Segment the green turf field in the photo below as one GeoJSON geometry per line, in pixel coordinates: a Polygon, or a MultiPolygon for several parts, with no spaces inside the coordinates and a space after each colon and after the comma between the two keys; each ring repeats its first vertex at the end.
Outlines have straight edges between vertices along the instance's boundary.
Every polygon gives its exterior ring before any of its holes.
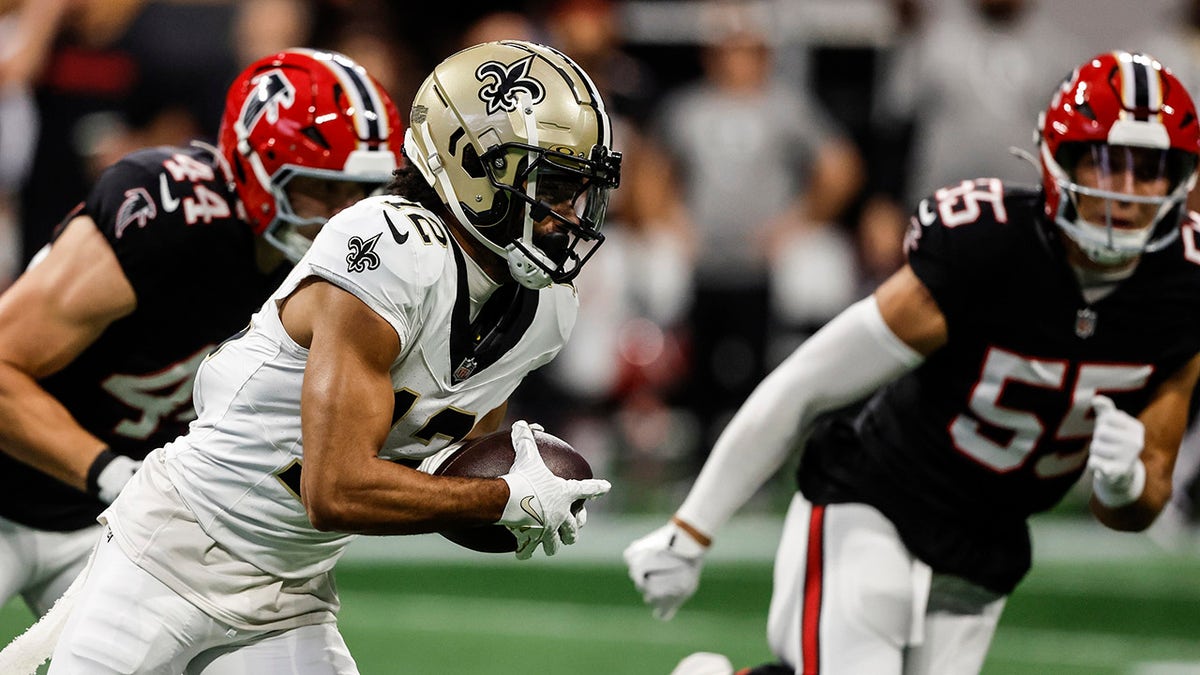
{"type": "MultiPolygon", "coordinates": [[[[744,561],[730,551],[714,552],[699,593],[671,623],[655,622],[636,596],[611,545],[605,555],[592,555],[603,547],[596,541],[590,552],[527,563],[485,555],[414,556],[383,563],[377,555],[349,556],[338,569],[343,600],[341,627],[364,675],[401,673],[446,674],[570,673],[574,675],[667,674],[680,657],[698,649],[726,652],[738,666],[768,659],[763,634],[770,584],[770,557],[754,551],[744,561]]],[[[984,673],[988,675],[1030,674],[1079,675],[1176,675],[1200,673],[1200,557],[1165,554],[1144,546],[1129,546],[1128,535],[1095,534],[1089,526],[1077,542],[1071,529],[1035,537],[1035,549],[1044,552],[1034,571],[1009,602],[984,673]]],[[[16,633],[30,618],[23,606],[12,603],[0,610],[0,640],[16,633]]],[[[446,545],[438,539],[426,545],[439,552],[446,545]]]]}

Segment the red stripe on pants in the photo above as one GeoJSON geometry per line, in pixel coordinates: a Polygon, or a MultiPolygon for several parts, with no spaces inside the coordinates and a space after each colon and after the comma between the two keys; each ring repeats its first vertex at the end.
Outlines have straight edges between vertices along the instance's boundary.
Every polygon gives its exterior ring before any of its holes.
{"type": "Polygon", "coordinates": [[[823,573],[823,523],[825,507],[821,505],[813,505],[810,515],[803,595],[803,611],[801,627],[801,649],[803,664],[803,675],[819,675],[819,634],[823,573]]]}

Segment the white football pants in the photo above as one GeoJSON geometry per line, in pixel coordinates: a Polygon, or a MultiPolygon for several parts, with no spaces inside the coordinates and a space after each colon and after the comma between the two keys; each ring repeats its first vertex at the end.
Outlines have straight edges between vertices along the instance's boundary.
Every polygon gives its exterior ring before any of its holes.
{"type": "Polygon", "coordinates": [[[73,532],[56,532],[34,529],[0,517],[0,607],[19,593],[33,614],[40,617],[53,605],[83,568],[102,529],[99,524],[73,532]]]}
{"type": "Polygon", "coordinates": [[[282,672],[297,675],[357,675],[358,670],[334,622],[281,631],[259,632],[237,630],[213,619],[129,560],[114,541],[103,535],[98,544],[94,560],[54,652],[48,674],[53,675],[128,675],[134,673],[160,675],[262,675],[282,672]]]}
{"type": "Polygon", "coordinates": [[[930,568],[907,551],[892,523],[871,506],[851,503],[813,507],[798,491],[789,507],[775,563],[773,592],[768,621],[768,640],[774,655],[804,675],[973,675],[980,671],[1006,599],[956,577],[932,574],[930,568]]]}

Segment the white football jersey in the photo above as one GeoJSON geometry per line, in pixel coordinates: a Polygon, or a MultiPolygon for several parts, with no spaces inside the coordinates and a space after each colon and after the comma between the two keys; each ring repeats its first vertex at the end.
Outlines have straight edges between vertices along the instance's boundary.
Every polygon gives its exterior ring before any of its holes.
{"type": "Polygon", "coordinates": [[[288,337],[279,320],[277,304],[307,278],[316,276],[351,292],[392,325],[400,338],[401,352],[390,369],[395,401],[394,424],[379,457],[419,460],[464,437],[481,417],[505,402],[528,373],[551,360],[568,340],[579,304],[573,286],[557,284],[536,292],[510,283],[495,291],[479,311],[477,323],[491,328],[502,315],[497,330],[478,329],[470,323],[470,302],[464,256],[438,216],[397,196],[367,198],[332,218],[282,285],[253,317],[249,327],[216,350],[198,370],[194,395],[198,417],[187,434],[163,449],[165,466],[180,495],[206,532],[223,547],[262,569],[286,579],[310,577],[330,570],[353,536],[313,529],[297,494],[303,455],[299,409],[307,351],[288,337]]]}

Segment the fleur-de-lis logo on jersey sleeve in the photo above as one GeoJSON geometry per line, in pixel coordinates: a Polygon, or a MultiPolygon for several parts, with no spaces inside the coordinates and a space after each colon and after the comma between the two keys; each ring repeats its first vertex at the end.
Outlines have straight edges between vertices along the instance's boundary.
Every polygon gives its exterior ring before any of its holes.
{"type": "Polygon", "coordinates": [[[382,233],[379,233],[369,239],[364,240],[357,236],[352,236],[348,242],[349,252],[346,258],[349,273],[358,273],[375,269],[380,266],[380,259],[374,249],[382,233]]]}
{"type": "Polygon", "coordinates": [[[544,98],[545,88],[539,81],[529,76],[533,54],[508,65],[495,61],[488,61],[479,66],[476,72],[477,79],[485,85],[479,91],[479,97],[486,105],[486,111],[489,115],[501,110],[508,112],[515,110],[518,104],[517,93],[523,91],[527,93],[533,103],[538,103],[544,98]]]}

